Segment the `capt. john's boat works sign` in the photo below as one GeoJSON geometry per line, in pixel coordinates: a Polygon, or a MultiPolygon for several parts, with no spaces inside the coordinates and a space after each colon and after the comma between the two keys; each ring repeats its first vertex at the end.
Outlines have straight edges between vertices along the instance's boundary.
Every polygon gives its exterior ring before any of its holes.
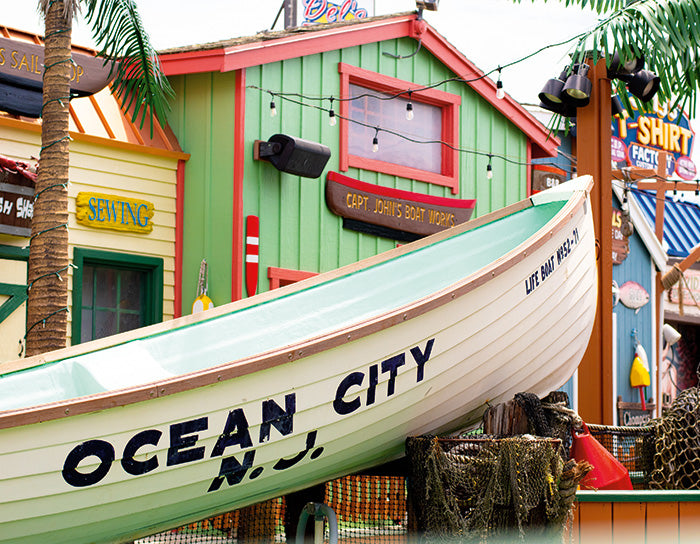
{"type": "Polygon", "coordinates": [[[429,235],[465,222],[472,216],[476,200],[472,199],[457,199],[427,195],[370,184],[330,171],[327,176],[326,189],[326,201],[329,208],[339,216],[396,230],[421,235],[429,235]]]}

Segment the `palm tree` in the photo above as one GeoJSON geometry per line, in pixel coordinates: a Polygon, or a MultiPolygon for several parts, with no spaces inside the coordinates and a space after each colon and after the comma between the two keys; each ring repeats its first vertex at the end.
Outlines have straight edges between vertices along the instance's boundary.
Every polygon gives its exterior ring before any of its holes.
{"type": "MultiPolygon", "coordinates": [[[[572,55],[572,64],[579,63],[592,54],[594,62],[603,56],[609,67],[615,53],[624,61],[643,57],[646,68],[656,73],[660,78],[659,100],[674,100],[672,107],[688,108],[690,117],[694,117],[698,87],[700,80],[700,0],[562,0],[568,5],[578,5],[583,8],[591,8],[603,16],[596,27],[581,36],[572,55]]],[[[613,81],[619,91],[625,86],[621,81],[613,81]]]]}
{"type": "Polygon", "coordinates": [[[28,284],[26,354],[33,355],[64,347],[67,335],[67,281],[63,281],[67,276],[69,266],[67,221],[69,216],[67,191],[69,160],[69,115],[71,60],[71,35],[72,21],[81,7],[85,8],[85,18],[92,29],[93,36],[105,61],[123,59],[112,65],[114,80],[111,86],[135,121],[140,115],[142,126],[147,116],[153,121],[153,115],[164,121],[167,108],[167,100],[173,93],[162,73],[156,54],[143,28],[133,0],[39,0],[39,9],[45,20],[42,127],[41,144],[28,267],[28,284]]]}

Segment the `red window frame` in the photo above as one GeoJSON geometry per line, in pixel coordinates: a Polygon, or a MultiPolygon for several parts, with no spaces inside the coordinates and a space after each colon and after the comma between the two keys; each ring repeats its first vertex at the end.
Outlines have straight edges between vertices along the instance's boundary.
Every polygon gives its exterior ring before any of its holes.
{"type": "MultiPolygon", "coordinates": [[[[439,107],[442,111],[441,140],[448,145],[442,147],[441,173],[437,173],[378,160],[349,154],[349,121],[344,120],[349,117],[349,101],[340,101],[340,171],[346,171],[352,167],[413,179],[451,188],[453,194],[459,193],[459,154],[455,149],[459,144],[459,107],[461,103],[461,96],[436,89],[411,91],[411,100],[439,107]]],[[[384,75],[343,63],[338,63],[341,97],[345,98],[350,96],[349,84],[357,85],[371,90],[388,94],[394,94],[409,90],[418,86],[410,82],[384,75]]]]}
{"type": "Polygon", "coordinates": [[[313,272],[274,267],[268,267],[268,275],[270,287],[270,291],[317,275],[317,273],[313,272]]]}

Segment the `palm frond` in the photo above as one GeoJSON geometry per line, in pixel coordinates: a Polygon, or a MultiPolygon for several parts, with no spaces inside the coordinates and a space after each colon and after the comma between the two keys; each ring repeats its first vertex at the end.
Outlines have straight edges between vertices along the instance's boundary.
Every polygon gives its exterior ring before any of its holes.
{"type": "Polygon", "coordinates": [[[630,2],[625,0],[563,0],[567,6],[573,5],[594,10],[604,16],[596,27],[588,32],[576,47],[574,58],[581,59],[593,50],[595,55],[602,54],[610,62],[615,51],[625,60],[644,55],[646,68],[655,72],[661,78],[659,100],[674,100],[672,107],[689,107],[690,117],[694,116],[696,99],[700,84],[700,0],[635,0],[630,2]]]}
{"type": "Polygon", "coordinates": [[[151,135],[153,131],[153,114],[164,124],[166,121],[169,108],[168,100],[175,95],[162,70],[158,57],[143,26],[134,0],[82,0],[86,8],[85,18],[92,30],[93,37],[100,51],[99,55],[104,57],[107,61],[120,61],[111,65],[114,75],[113,88],[116,95],[122,102],[127,111],[134,109],[131,117],[134,123],[140,115],[140,126],[142,127],[147,116],[151,119],[151,135]]]}

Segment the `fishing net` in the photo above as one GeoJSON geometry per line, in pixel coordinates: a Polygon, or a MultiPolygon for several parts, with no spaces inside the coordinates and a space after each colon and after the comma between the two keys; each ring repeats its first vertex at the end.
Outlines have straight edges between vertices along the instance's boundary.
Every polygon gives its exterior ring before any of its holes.
{"type": "Polygon", "coordinates": [[[651,450],[655,429],[651,426],[608,426],[592,424],[588,424],[589,433],[608,450],[628,471],[634,489],[647,489],[649,476],[653,467],[653,454],[651,450]]]}
{"type": "Polygon", "coordinates": [[[592,467],[587,462],[565,461],[560,451],[561,443],[554,439],[537,439],[525,435],[500,439],[482,438],[454,440],[431,437],[409,438],[405,447],[412,471],[410,479],[410,499],[416,514],[417,528],[428,542],[458,541],[463,542],[493,542],[532,539],[538,542],[560,542],[567,522],[570,518],[577,485],[592,467]]]}
{"type": "MultiPolygon", "coordinates": [[[[293,542],[302,508],[309,502],[323,503],[331,507],[336,514],[339,540],[355,542],[359,544],[384,544],[408,542],[407,531],[407,497],[406,480],[404,476],[366,475],[356,475],[341,478],[295,493],[153,535],[136,541],[137,544],[208,544],[293,542]]],[[[305,542],[313,542],[314,516],[307,521],[305,542]]],[[[327,542],[330,538],[327,521],[324,525],[324,537],[327,542]]]]}
{"type": "Polygon", "coordinates": [[[663,416],[650,422],[654,432],[648,455],[652,460],[652,468],[648,477],[649,489],[700,489],[700,388],[694,387],[680,392],[669,409],[665,410],[663,416]]]}

